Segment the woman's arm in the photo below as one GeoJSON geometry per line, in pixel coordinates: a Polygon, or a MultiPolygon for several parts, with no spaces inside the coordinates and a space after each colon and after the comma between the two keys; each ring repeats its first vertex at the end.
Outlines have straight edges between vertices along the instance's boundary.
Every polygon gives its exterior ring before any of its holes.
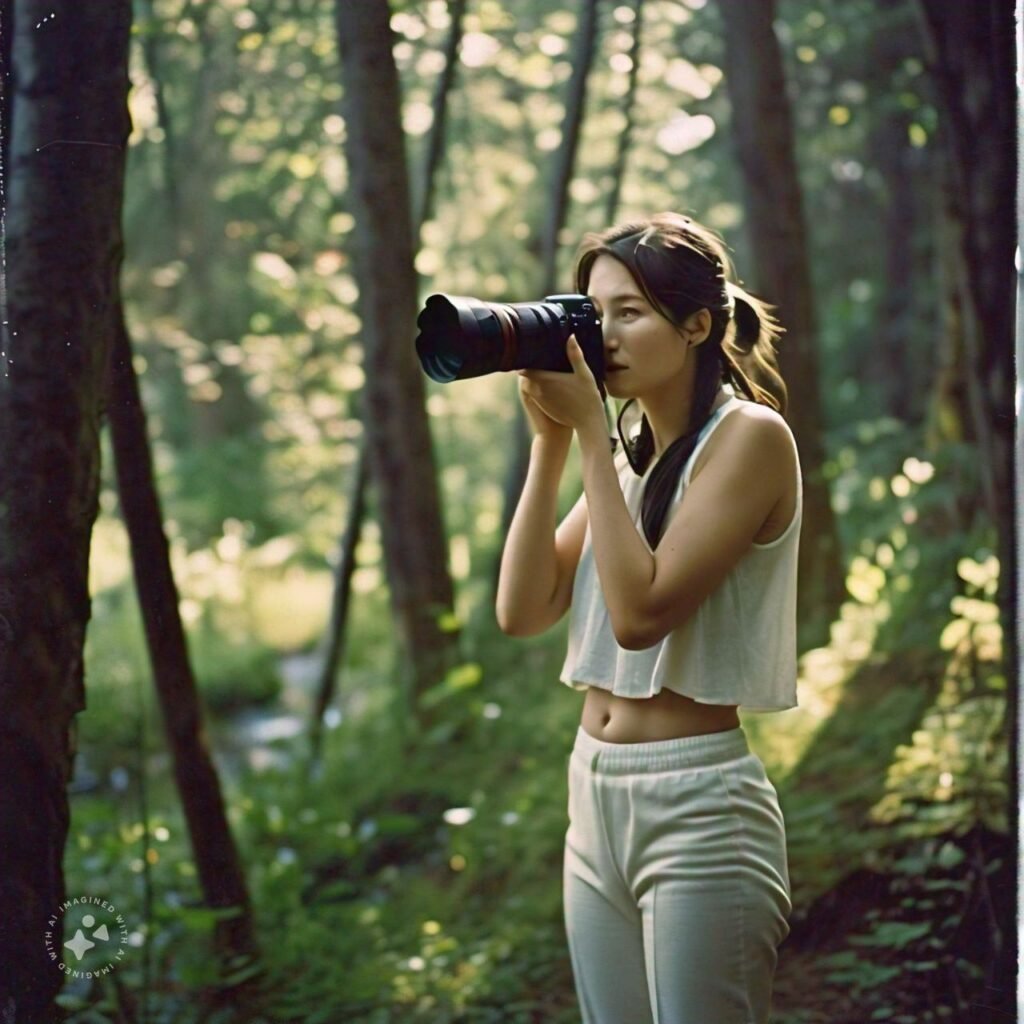
{"type": "Polygon", "coordinates": [[[584,485],[595,564],[618,645],[632,650],[650,647],[693,615],[747,551],[785,489],[786,474],[795,473],[795,454],[783,421],[764,410],[738,410],[721,426],[716,455],[688,485],[683,499],[653,554],[629,514],[610,452],[600,399],[594,380],[578,346],[570,339],[566,350],[575,373],[528,372],[530,394],[548,416],[574,428],[581,446],[584,485]]]}
{"type": "Polygon", "coordinates": [[[693,615],[701,603],[714,592],[746,552],[783,492],[787,473],[793,474],[795,454],[783,423],[769,416],[737,410],[720,428],[721,438],[715,456],[688,485],[683,500],[652,554],[628,514],[607,449],[594,429],[580,433],[584,484],[590,512],[590,526],[594,556],[612,626],[620,646],[633,650],[651,647],[693,615]]]}
{"type": "Polygon", "coordinates": [[[587,500],[582,496],[556,529],[558,489],[572,437],[571,429],[552,421],[542,413],[521,389],[522,398],[535,433],[532,443],[528,473],[507,537],[501,560],[496,601],[496,614],[500,629],[509,635],[526,636],[542,632],[558,621],[569,606],[575,572],[586,531],[587,519],[587,500]]]}

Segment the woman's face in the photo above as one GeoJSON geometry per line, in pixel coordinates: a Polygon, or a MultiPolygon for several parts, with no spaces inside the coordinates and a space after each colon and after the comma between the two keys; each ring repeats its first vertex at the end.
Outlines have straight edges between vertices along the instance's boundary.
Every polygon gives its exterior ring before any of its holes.
{"type": "Polygon", "coordinates": [[[600,254],[592,265],[587,293],[595,299],[602,322],[606,368],[605,386],[612,397],[641,399],[668,390],[677,392],[684,382],[684,373],[690,353],[686,341],[677,328],[648,303],[629,270],[613,257],[600,254]]]}

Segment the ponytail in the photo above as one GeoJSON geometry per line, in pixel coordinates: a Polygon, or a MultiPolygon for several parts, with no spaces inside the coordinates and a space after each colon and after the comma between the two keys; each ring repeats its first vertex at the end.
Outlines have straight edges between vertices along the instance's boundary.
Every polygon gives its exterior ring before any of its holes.
{"type": "Polygon", "coordinates": [[[788,405],[788,392],[778,366],[776,351],[778,342],[785,330],[773,314],[774,307],[755,297],[730,280],[726,287],[734,305],[733,330],[727,331],[722,343],[722,355],[727,378],[753,400],[770,406],[784,416],[788,405]]]}

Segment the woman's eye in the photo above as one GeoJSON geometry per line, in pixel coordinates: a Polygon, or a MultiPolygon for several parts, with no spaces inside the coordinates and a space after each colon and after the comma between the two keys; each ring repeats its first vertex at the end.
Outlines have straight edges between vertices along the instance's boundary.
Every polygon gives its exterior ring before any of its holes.
{"type": "Polygon", "coordinates": [[[631,307],[625,307],[620,310],[620,316],[628,317],[638,315],[639,311],[631,307]]]}

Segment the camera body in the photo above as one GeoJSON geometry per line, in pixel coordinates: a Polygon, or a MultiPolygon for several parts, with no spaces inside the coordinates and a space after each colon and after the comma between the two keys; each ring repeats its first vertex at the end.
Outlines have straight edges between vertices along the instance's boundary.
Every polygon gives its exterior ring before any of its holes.
{"type": "MultiPolygon", "coordinates": [[[[604,397],[604,348],[600,320],[597,314],[594,300],[585,295],[575,294],[558,294],[545,297],[544,302],[558,304],[564,309],[568,319],[569,329],[563,341],[567,339],[569,334],[574,334],[582,350],[584,357],[604,397]]],[[[571,370],[566,357],[564,366],[555,369],[571,370]]],[[[564,355],[564,343],[562,349],[564,355]]]]}
{"type": "Polygon", "coordinates": [[[604,355],[601,328],[594,302],[589,296],[577,294],[552,295],[539,302],[505,304],[484,302],[475,298],[438,293],[428,297],[416,321],[420,331],[416,339],[416,350],[425,373],[433,380],[444,383],[500,371],[535,369],[571,372],[571,365],[565,353],[565,342],[573,333],[604,397],[604,355]]]}

